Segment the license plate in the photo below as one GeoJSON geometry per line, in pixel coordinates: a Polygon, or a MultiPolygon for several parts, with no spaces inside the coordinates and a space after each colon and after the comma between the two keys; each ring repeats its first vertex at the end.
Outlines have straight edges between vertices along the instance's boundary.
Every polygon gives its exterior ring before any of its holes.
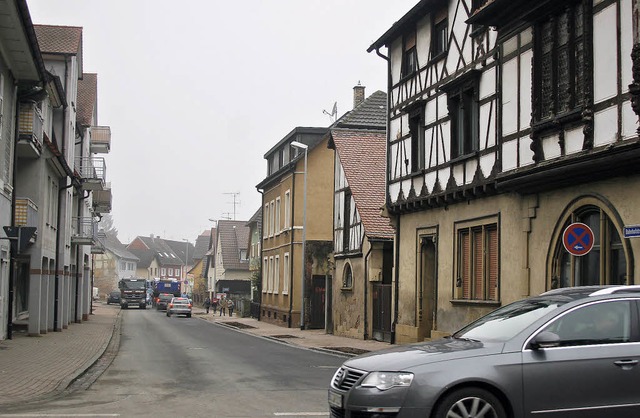
{"type": "Polygon", "coordinates": [[[340,394],[330,391],[328,393],[328,401],[329,405],[334,407],[341,408],[343,407],[343,396],[340,394]]]}

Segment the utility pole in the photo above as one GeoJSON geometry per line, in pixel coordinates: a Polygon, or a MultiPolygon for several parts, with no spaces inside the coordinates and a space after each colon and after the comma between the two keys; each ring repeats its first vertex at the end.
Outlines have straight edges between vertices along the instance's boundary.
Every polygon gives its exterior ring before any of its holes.
{"type": "Polygon", "coordinates": [[[239,192],[227,192],[222,194],[228,195],[232,195],[233,197],[233,202],[231,202],[233,206],[233,220],[236,220],[236,208],[237,204],[239,206],[241,201],[237,200],[237,196],[241,193],[239,192]]]}

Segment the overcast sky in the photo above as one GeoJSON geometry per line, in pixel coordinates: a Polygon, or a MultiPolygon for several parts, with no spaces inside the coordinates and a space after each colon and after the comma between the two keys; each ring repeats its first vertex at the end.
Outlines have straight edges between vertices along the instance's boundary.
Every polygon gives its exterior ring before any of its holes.
{"type": "Polygon", "coordinates": [[[296,126],[328,127],[330,120],[323,110],[330,111],[336,101],[339,116],[351,109],[353,104],[353,88],[359,82],[366,87],[366,97],[378,90],[386,91],[386,61],[366,49],[419,1],[414,0],[185,0],[180,2],[160,0],[27,0],[33,24],[83,26],[84,73],[98,73],[98,124],[110,126],[112,134],[111,152],[106,157],[106,176],[113,190],[112,216],[121,241],[127,243],[137,236],[155,235],[170,239],[195,241],[196,237],[214,224],[209,219],[233,218],[235,193],[235,220],[248,220],[261,205],[261,196],[254,187],[266,176],[265,153],[296,126]]]}

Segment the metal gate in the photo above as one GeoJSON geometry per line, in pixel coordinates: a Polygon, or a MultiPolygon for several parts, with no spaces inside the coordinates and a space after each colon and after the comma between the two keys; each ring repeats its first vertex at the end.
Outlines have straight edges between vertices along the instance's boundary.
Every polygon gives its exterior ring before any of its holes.
{"type": "Polygon", "coordinates": [[[325,284],[326,280],[325,276],[319,275],[312,275],[312,288],[310,306],[310,329],[325,329],[325,284]]]}
{"type": "Polygon", "coordinates": [[[391,290],[392,292],[391,284],[373,283],[372,286],[372,307],[373,311],[372,320],[373,318],[372,329],[373,339],[378,341],[391,342],[391,290]]]}

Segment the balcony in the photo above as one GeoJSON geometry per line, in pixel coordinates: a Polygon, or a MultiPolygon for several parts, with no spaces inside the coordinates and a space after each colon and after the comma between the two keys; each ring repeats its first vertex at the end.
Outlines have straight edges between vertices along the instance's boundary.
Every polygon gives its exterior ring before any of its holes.
{"type": "Polygon", "coordinates": [[[43,119],[40,110],[35,102],[21,102],[19,105],[19,127],[18,125],[19,134],[16,149],[17,156],[20,158],[29,158],[33,159],[37,158],[41,155],[43,144],[43,119]]]}
{"type": "Polygon", "coordinates": [[[104,190],[105,186],[105,180],[106,170],[105,159],[102,157],[83,157],[76,160],[76,169],[82,180],[82,186],[83,190],[89,190],[93,191],[100,190],[104,190]]]}
{"type": "Polygon", "coordinates": [[[110,126],[92,126],[90,131],[91,133],[91,139],[90,152],[94,154],[100,153],[103,154],[109,153],[110,150],[111,136],[110,126]]]}
{"type": "Polygon", "coordinates": [[[93,217],[73,217],[72,222],[71,243],[77,245],[95,245],[97,232],[97,223],[93,217]]]}
{"type": "Polygon", "coordinates": [[[107,183],[104,190],[97,190],[93,191],[93,200],[92,198],[93,208],[94,212],[101,214],[107,213],[111,213],[112,203],[112,195],[110,183],[107,183]]]}
{"type": "Polygon", "coordinates": [[[95,238],[95,242],[92,246],[91,249],[91,253],[94,254],[104,254],[106,250],[106,235],[103,231],[99,231],[96,236],[95,238]]]}

